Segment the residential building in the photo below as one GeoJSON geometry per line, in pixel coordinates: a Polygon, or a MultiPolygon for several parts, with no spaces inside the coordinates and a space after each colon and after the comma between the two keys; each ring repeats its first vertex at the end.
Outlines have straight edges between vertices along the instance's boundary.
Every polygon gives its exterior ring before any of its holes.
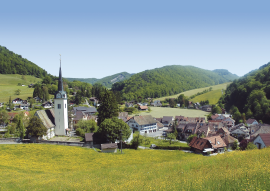
{"type": "Polygon", "coordinates": [[[55,113],[53,109],[48,109],[50,110],[42,110],[36,111],[35,116],[36,116],[41,119],[41,120],[43,124],[47,129],[47,134],[41,138],[45,140],[53,138],[55,135],[55,113]]]}
{"type": "Polygon", "coordinates": [[[127,121],[127,124],[132,128],[138,130],[141,134],[148,133],[156,132],[157,130],[157,121],[150,115],[145,115],[143,116],[135,116],[131,118],[127,121]]]}
{"type": "Polygon", "coordinates": [[[249,118],[246,122],[246,123],[248,127],[252,125],[258,125],[259,124],[257,120],[255,119],[249,118]]]}
{"type": "Polygon", "coordinates": [[[253,143],[259,148],[257,149],[265,148],[270,146],[270,133],[266,133],[264,134],[258,134],[253,141],[253,143]]]}

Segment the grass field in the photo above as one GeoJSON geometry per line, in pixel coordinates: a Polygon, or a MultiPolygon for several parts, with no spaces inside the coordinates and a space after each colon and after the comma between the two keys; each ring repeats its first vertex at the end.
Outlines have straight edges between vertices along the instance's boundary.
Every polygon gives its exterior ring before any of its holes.
{"type": "MultiPolygon", "coordinates": [[[[209,104],[213,104],[212,105],[217,103],[219,99],[222,95],[221,89],[217,89],[219,90],[214,90],[201,95],[197,96],[189,101],[193,101],[191,102],[195,103],[197,102],[209,100],[209,104]]],[[[223,93],[225,92],[224,90],[223,93]]]]}
{"type": "MultiPolygon", "coordinates": [[[[151,115],[156,118],[159,118],[165,116],[180,116],[180,115],[188,117],[204,117],[210,113],[206,112],[205,112],[201,110],[189,109],[172,108],[162,107],[151,107],[151,112],[145,111],[139,113],[139,115],[151,115]]],[[[135,115],[134,113],[133,117],[135,115]]]]}
{"type": "MultiPolygon", "coordinates": [[[[172,95],[173,96],[167,96],[159,98],[154,99],[157,100],[163,101],[168,98],[176,98],[181,94],[184,94],[184,95],[189,97],[199,92],[201,92],[206,89],[209,89],[210,87],[214,88],[211,90],[220,90],[221,93],[221,89],[226,89],[227,85],[231,84],[230,83],[229,81],[229,83],[225,83],[217,85],[211,86],[208,87],[195,89],[180,93],[180,94],[172,95]]],[[[221,97],[221,94],[220,95],[221,97]]],[[[210,100],[210,97],[209,98],[210,100]]]]}
{"type": "Polygon", "coordinates": [[[8,102],[9,98],[10,95],[12,100],[18,97],[20,97],[21,99],[25,99],[28,97],[32,97],[34,89],[32,88],[28,88],[28,85],[32,83],[35,83],[42,80],[38,78],[36,78],[33,76],[29,76],[25,75],[25,80],[22,79],[22,75],[16,74],[0,74],[0,102],[8,102]],[[21,91],[20,95],[15,95],[15,90],[17,90],[18,89],[22,90],[21,91]],[[26,85],[27,86],[18,86],[18,82],[19,83],[26,85]]]}
{"type": "Polygon", "coordinates": [[[270,148],[259,150],[227,153],[211,157],[204,157],[200,155],[185,153],[181,151],[145,150],[132,150],[124,149],[124,154],[120,154],[98,153],[91,149],[78,147],[36,144],[24,144],[20,145],[0,145],[0,190],[109,190],[208,190],[231,190],[235,191],[242,190],[269,190],[270,186],[270,148]]]}

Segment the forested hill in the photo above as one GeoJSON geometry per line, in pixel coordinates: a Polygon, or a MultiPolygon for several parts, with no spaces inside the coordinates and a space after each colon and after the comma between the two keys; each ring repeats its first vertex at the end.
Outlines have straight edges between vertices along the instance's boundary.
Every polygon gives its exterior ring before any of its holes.
{"type": "Polygon", "coordinates": [[[249,118],[254,118],[258,120],[262,120],[265,123],[270,123],[270,65],[270,61],[268,64],[264,65],[257,70],[255,70],[242,77],[230,84],[226,90],[224,95],[220,99],[219,103],[225,104],[226,111],[234,110],[236,116],[248,119],[249,118]]]}
{"type": "Polygon", "coordinates": [[[108,88],[111,88],[114,83],[122,81],[130,78],[133,74],[130,74],[126,72],[121,72],[123,73],[119,73],[109,76],[105,77],[101,79],[91,78],[66,78],[67,80],[72,82],[73,81],[75,80],[78,81],[90,83],[90,84],[99,83],[108,88]]]}
{"type": "Polygon", "coordinates": [[[14,53],[6,48],[7,47],[0,46],[0,74],[15,74],[26,75],[30,75],[34,76],[38,78],[42,78],[46,76],[47,74],[47,72],[46,71],[30,61],[24,58],[21,57],[23,56],[14,53]]]}
{"type": "Polygon", "coordinates": [[[133,75],[127,80],[113,84],[112,89],[116,91],[121,91],[124,99],[129,100],[135,99],[139,97],[145,98],[150,97],[155,98],[169,95],[173,95],[185,91],[192,89],[200,88],[223,83],[230,81],[219,74],[212,71],[206,70],[191,66],[186,66],[174,65],[172,66],[166,66],[161,68],[157,68],[152,70],[148,70],[133,75]]]}
{"type": "Polygon", "coordinates": [[[217,69],[212,71],[214,72],[221,76],[229,81],[232,81],[238,78],[240,78],[235,74],[233,74],[228,71],[229,70],[223,69],[217,69]]]}

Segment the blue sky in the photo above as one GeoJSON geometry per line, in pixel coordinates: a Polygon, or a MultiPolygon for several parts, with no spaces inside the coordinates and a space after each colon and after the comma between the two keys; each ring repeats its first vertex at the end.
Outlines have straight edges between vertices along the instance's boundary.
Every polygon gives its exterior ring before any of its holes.
{"type": "Polygon", "coordinates": [[[157,68],[167,65],[191,65],[208,70],[221,69],[227,69],[231,72],[241,76],[254,69],[270,61],[270,40],[269,35],[270,1],[250,1],[246,0],[228,1],[205,0],[181,1],[138,0],[134,1],[121,0],[81,1],[52,1],[48,0],[43,2],[27,0],[23,1],[9,1],[1,2],[1,12],[0,45],[5,47],[31,61],[43,68],[51,74],[58,75],[59,61],[59,54],[62,54],[62,68],[64,77],[85,78],[99,78],[125,71],[131,73],[137,73],[149,69],[157,68]]]}

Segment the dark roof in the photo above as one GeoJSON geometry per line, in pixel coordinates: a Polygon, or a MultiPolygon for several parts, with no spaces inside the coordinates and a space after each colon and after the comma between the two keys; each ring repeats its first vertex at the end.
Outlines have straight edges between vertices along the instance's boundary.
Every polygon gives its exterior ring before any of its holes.
{"type": "Polygon", "coordinates": [[[142,116],[135,116],[133,117],[136,122],[140,125],[144,125],[148,124],[157,123],[155,119],[150,115],[146,115],[142,116]]]}
{"type": "Polygon", "coordinates": [[[91,141],[93,141],[93,137],[94,133],[85,133],[85,140],[86,142],[91,141]]]}
{"type": "Polygon", "coordinates": [[[207,140],[202,138],[194,137],[190,143],[189,146],[202,151],[203,150],[204,150],[206,144],[208,144],[209,148],[211,144],[207,142],[209,141],[207,140]]]}
{"type": "Polygon", "coordinates": [[[94,107],[74,107],[73,110],[76,111],[76,110],[81,111],[93,113],[96,113],[97,111],[98,110],[94,107]]]}
{"type": "Polygon", "coordinates": [[[264,143],[266,147],[270,146],[270,133],[264,133],[266,134],[261,134],[257,135],[260,136],[264,143]]]}
{"type": "Polygon", "coordinates": [[[251,124],[255,121],[257,120],[255,119],[251,119],[251,118],[246,121],[247,124],[251,124]]]}
{"type": "Polygon", "coordinates": [[[162,121],[163,122],[171,122],[173,118],[173,116],[163,116],[162,121]]]}
{"type": "Polygon", "coordinates": [[[165,126],[163,124],[158,121],[157,122],[157,127],[159,128],[163,128],[165,126]]]}
{"type": "Polygon", "coordinates": [[[101,144],[101,150],[106,149],[114,149],[118,148],[118,147],[117,143],[108,143],[104,144],[101,144]]]}
{"type": "Polygon", "coordinates": [[[154,118],[161,123],[162,123],[162,118],[154,118]]]}
{"type": "Polygon", "coordinates": [[[48,116],[47,112],[44,110],[42,110],[36,111],[35,115],[40,118],[44,126],[48,129],[54,127],[55,127],[55,126],[51,120],[50,118],[53,116],[54,116],[54,110],[52,109],[50,109],[51,116],[48,116]]]}
{"type": "Polygon", "coordinates": [[[257,125],[252,125],[250,126],[250,130],[251,136],[255,137],[259,134],[263,134],[270,133],[270,125],[266,124],[259,124],[257,125]],[[253,133],[252,131],[253,129],[253,133]]]}

